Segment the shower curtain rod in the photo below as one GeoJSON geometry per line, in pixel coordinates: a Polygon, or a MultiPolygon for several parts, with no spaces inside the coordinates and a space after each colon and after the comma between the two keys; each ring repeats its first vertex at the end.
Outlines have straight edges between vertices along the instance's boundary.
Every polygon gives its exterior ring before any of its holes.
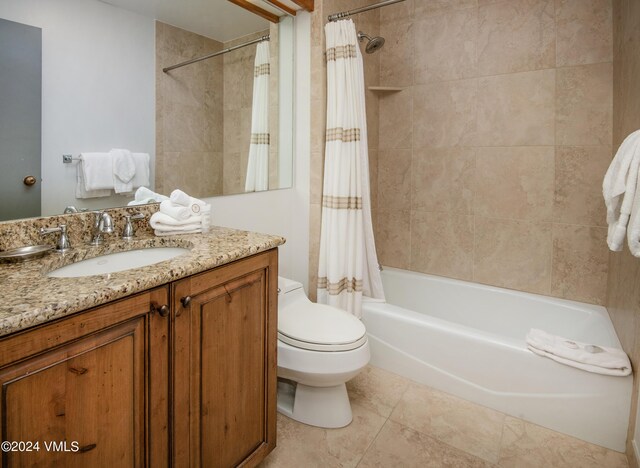
{"type": "Polygon", "coordinates": [[[406,0],[386,0],[376,4],[363,7],[352,10],[329,15],[327,20],[330,22],[334,22],[341,19],[360,13],[379,8],[401,2],[406,0]]]}
{"type": "Polygon", "coordinates": [[[167,72],[174,69],[212,58],[247,46],[257,43],[270,40],[270,35],[266,35],[257,39],[228,48],[205,56],[196,58],[189,60],[164,68],[163,67],[163,72],[167,72]]]}

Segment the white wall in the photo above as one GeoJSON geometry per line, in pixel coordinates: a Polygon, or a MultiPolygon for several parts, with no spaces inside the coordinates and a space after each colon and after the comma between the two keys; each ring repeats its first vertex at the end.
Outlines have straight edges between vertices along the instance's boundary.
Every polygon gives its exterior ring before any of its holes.
{"type": "Polygon", "coordinates": [[[102,198],[80,202],[75,199],[75,164],[62,164],[62,154],[78,155],[81,151],[106,151],[115,147],[125,147],[137,152],[149,152],[155,159],[155,20],[94,0],[1,0],[0,5],[0,17],[42,29],[42,174],[42,215],[60,214],[66,205],[75,204],[87,207],[117,206],[124,204],[122,197],[102,198]]]}
{"type": "Polygon", "coordinates": [[[296,90],[295,103],[294,184],[294,188],[263,192],[211,198],[206,200],[212,204],[212,222],[216,225],[280,235],[288,239],[286,244],[280,248],[279,262],[280,266],[280,275],[302,282],[307,289],[309,261],[309,206],[310,114],[310,15],[306,13],[298,13],[295,22],[295,84],[296,90]]]}

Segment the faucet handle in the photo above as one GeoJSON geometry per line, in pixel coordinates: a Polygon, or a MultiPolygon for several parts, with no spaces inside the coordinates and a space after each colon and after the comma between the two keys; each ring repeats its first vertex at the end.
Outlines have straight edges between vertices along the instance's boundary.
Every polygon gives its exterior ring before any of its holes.
{"type": "Polygon", "coordinates": [[[145,214],[139,213],[134,213],[136,214],[125,215],[125,225],[123,230],[122,239],[129,240],[133,238],[135,234],[135,230],[133,225],[132,220],[140,220],[146,218],[145,214]]]}
{"type": "Polygon", "coordinates": [[[60,234],[56,244],[55,250],[59,252],[64,252],[70,249],[71,245],[67,235],[67,228],[66,224],[62,224],[55,228],[41,228],[39,232],[41,236],[59,232],[60,234]]]}

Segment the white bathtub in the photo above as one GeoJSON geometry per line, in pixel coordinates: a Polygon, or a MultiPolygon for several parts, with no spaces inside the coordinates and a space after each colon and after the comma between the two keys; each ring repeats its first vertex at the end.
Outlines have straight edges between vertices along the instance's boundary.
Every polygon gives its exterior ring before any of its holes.
{"type": "Polygon", "coordinates": [[[576,369],[533,354],[525,348],[525,335],[531,327],[580,341],[620,348],[620,344],[605,308],[596,306],[390,268],[385,268],[382,274],[387,304],[366,300],[363,307],[363,321],[368,331],[372,357],[371,364],[460,397],[497,410],[611,449],[624,452],[631,400],[632,377],[614,377],[595,374],[576,369]]]}

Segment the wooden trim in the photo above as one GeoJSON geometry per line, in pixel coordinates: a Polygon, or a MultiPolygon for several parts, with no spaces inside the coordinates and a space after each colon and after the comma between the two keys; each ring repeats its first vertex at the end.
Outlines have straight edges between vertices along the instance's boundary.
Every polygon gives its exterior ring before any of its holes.
{"type": "Polygon", "coordinates": [[[303,8],[307,11],[309,12],[313,12],[314,10],[314,0],[291,0],[295,3],[303,8]]]}
{"type": "Polygon", "coordinates": [[[227,0],[239,6],[252,13],[256,14],[269,21],[275,23],[279,23],[280,19],[278,16],[250,2],[246,0],[227,0]]]}
{"type": "Polygon", "coordinates": [[[292,16],[296,16],[297,11],[279,1],[280,0],[263,0],[264,2],[282,10],[292,16]]]}

